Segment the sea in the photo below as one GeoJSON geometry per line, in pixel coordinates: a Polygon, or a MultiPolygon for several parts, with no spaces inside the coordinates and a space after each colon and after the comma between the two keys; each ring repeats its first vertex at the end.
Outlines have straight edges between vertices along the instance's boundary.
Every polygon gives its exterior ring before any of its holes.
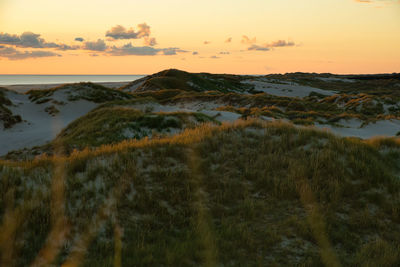
{"type": "Polygon", "coordinates": [[[67,83],[90,82],[96,83],[115,82],[128,82],[136,80],[141,78],[146,75],[0,75],[0,86],[19,85],[42,84],[63,84],[67,83]]]}

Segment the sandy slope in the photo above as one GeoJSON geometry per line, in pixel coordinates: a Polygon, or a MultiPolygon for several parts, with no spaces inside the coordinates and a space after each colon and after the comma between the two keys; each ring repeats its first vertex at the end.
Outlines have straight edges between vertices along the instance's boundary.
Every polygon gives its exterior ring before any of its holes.
{"type": "Polygon", "coordinates": [[[0,127],[0,155],[3,155],[10,151],[41,145],[42,145],[50,141],[68,124],[93,109],[98,104],[83,100],[72,102],[68,102],[63,92],[57,92],[53,98],[59,101],[64,101],[66,105],[57,105],[57,109],[61,112],[53,116],[44,111],[46,107],[52,105],[51,103],[39,104],[32,103],[29,99],[28,96],[12,92],[7,92],[7,97],[16,105],[13,107],[9,107],[15,115],[20,115],[24,121],[15,125],[9,129],[3,129],[2,124],[0,127]]]}
{"type": "Polygon", "coordinates": [[[366,139],[377,136],[383,136],[390,137],[395,136],[400,130],[400,120],[381,120],[374,123],[370,123],[362,127],[362,122],[359,120],[354,119],[350,120],[339,123],[345,127],[336,127],[329,125],[320,124],[316,124],[316,127],[320,128],[324,128],[329,130],[336,134],[341,136],[352,137],[360,137],[358,138],[366,139]]]}
{"type": "MultiPolygon", "coordinates": [[[[9,107],[13,114],[22,116],[23,122],[15,125],[9,129],[4,129],[0,123],[0,156],[5,154],[10,151],[37,146],[45,144],[55,138],[60,131],[70,123],[76,119],[86,114],[98,105],[85,100],[81,100],[72,102],[68,101],[66,91],[61,90],[54,93],[51,99],[66,103],[64,105],[50,102],[39,104],[32,103],[26,95],[10,91],[6,92],[6,96],[13,102],[15,106],[9,107]],[[53,116],[46,112],[45,107],[54,106],[60,111],[53,116]]],[[[201,112],[216,119],[221,122],[231,122],[241,118],[239,114],[232,112],[215,110],[223,104],[212,102],[190,101],[174,104],[161,105],[155,102],[141,103],[134,104],[129,106],[146,112],[201,112]]],[[[338,127],[325,124],[316,124],[316,127],[326,129],[341,136],[352,136],[362,138],[370,138],[376,136],[395,136],[400,130],[400,120],[392,120],[378,121],[362,127],[362,121],[354,119],[349,121],[342,120],[338,123],[344,127],[338,127]]],[[[294,97],[305,97],[314,92],[325,95],[334,95],[336,92],[285,82],[279,83],[263,78],[254,78],[243,83],[253,84],[256,90],[279,96],[294,97]]],[[[23,86],[8,86],[8,88],[24,92],[33,88],[39,88],[46,89],[55,85],[25,85],[23,86]]],[[[104,83],[102,84],[111,87],[120,87],[122,83],[104,83]]],[[[275,119],[262,116],[261,119],[270,121],[275,119]]]]}
{"type": "MultiPolygon", "coordinates": [[[[84,100],[68,102],[66,92],[58,91],[53,94],[52,99],[65,102],[65,105],[57,105],[51,102],[40,104],[32,103],[28,97],[29,96],[9,91],[6,96],[16,105],[10,108],[14,114],[22,116],[23,122],[15,125],[9,129],[3,129],[2,124],[0,127],[0,156],[6,154],[11,151],[43,145],[54,139],[63,128],[76,119],[86,114],[96,107],[97,104],[84,100]],[[55,116],[52,116],[45,111],[45,108],[54,104],[59,111],[55,116]]],[[[163,105],[153,102],[141,103],[128,106],[145,112],[150,110],[153,112],[201,112],[209,116],[215,117],[215,119],[221,122],[228,121],[232,122],[240,118],[239,114],[231,112],[212,110],[218,106],[212,103],[195,103],[181,104],[176,106],[172,105],[163,105]]]]}
{"type": "Polygon", "coordinates": [[[146,103],[142,103],[131,105],[128,107],[137,109],[145,112],[150,110],[152,112],[200,112],[206,115],[213,117],[220,122],[232,122],[240,118],[241,115],[233,112],[223,111],[219,111],[215,110],[219,105],[212,103],[197,102],[181,103],[177,105],[163,105],[153,102],[146,103]]]}
{"type": "MultiPolygon", "coordinates": [[[[63,85],[63,84],[26,84],[22,85],[11,85],[1,86],[8,89],[14,91],[21,93],[25,93],[29,91],[30,90],[48,89],[63,85]]],[[[113,88],[116,89],[121,87],[129,83],[130,82],[106,82],[102,83],[95,83],[109,88],[113,88]]]]}
{"type": "Polygon", "coordinates": [[[329,96],[335,94],[336,92],[312,87],[299,85],[294,83],[273,83],[266,79],[256,79],[252,80],[247,80],[242,83],[250,84],[254,85],[255,90],[264,92],[269,94],[278,96],[297,97],[304,97],[308,96],[311,92],[315,92],[321,94],[329,96]]]}

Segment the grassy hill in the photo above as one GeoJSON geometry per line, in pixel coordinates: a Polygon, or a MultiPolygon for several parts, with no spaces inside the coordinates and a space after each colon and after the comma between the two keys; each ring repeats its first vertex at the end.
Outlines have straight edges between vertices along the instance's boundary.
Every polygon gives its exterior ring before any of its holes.
{"type": "Polygon", "coordinates": [[[223,74],[195,73],[191,73],[174,69],[168,69],[131,83],[120,88],[122,90],[139,92],[148,91],[154,91],[168,89],[178,89],[188,91],[223,91],[221,92],[238,91],[240,92],[252,89],[252,86],[241,83],[241,82],[246,76],[223,74]]]}
{"type": "Polygon", "coordinates": [[[25,266],[34,263],[74,266],[110,266],[121,263],[125,266],[294,266],[397,266],[400,262],[400,144],[398,139],[377,139],[365,141],[337,137],[325,132],[295,127],[282,123],[265,123],[250,120],[218,126],[206,124],[170,137],[127,141],[90,150],[77,151],[68,156],[62,156],[63,147],[57,147],[58,155],[25,162],[0,162],[1,223],[0,232],[1,262],[6,266],[25,266]]]}
{"type": "Polygon", "coordinates": [[[70,101],[85,100],[90,101],[96,103],[103,103],[108,101],[128,99],[133,98],[130,94],[123,92],[119,90],[115,90],[101,85],[88,82],[81,82],[83,83],[68,84],[62,85],[54,88],[41,90],[31,90],[26,93],[31,101],[40,104],[48,102],[52,100],[53,95],[57,92],[64,92],[68,95],[66,100],[70,101]]]}
{"type": "MultiPolygon", "coordinates": [[[[78,106],[86,108],[63,128],[54,139],[46,144],[10,152],[6,157],[13,160],[0,160],[0,266],[7,266],[233,266],[400,266],[400,141],[399,137],[370,139],[344,138],[303,125],[330,126],[342,129],[359,130],[366,125],[376,125],[366,130],[375,132],[380,127],[393,137],[400,118],[400,104],[397,75],[360,76],[298,73],[279,75],[255,76],[219,75],[166,70],[133,82],[117,90],[90,83],[70,84],[46,90],[29,91],[18,105],[26,105],[41,114],[38,118],[49,117],[49,126],[77,110],[78,106]]],[[[14,107],[4,90],[0,90],[0,112],[14,107]]],[[[34,119],[27,126],[41,122],[34,119]]]]}
{"type": "Polygon", "coordinates": [[[265,78],[273,79],[279,82],[286,81],[292,82],[323,89],[336,91],[353,94],[363,93],[380,96],[393,96],[399,99],[400,93],[399,89],[400,87],[400,74],[388,74],[366,75],[339,75],[327,73],[320,74],[314,73],[306,73],[296,72],[298,73],[274,74],[266,75],[265,78]]]}
{"type": "Polygon", "coordinates": [[[146,137],[152,137],[170,134],[174,134],[187,128],[192,128],[201,123],[212,122],[213,119],[201,113],[175,112],[143,112],[133,108],[115,106],[117,107],[101,107],[94,110],[70,124],[61,132],[53,142],[61,144],[70,152],[73,149],[82,149],[86,147],[94,147],[109,144],[118,143],[126,139],[140,139],[146,137]]]}

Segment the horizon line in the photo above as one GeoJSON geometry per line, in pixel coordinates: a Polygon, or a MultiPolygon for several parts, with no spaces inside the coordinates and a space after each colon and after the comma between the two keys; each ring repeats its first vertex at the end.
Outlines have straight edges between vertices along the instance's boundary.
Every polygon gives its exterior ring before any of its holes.
{"type": "MultiPolygon", "coordinates": [[[[388,72],[366,73],[343,73],[321,72],[306,72],[302,71],[286,72],[269,73],[253,74],[242,74],[223,72],[203,72],[205,71],[197,72],[191,72],[187,71],[185,72],[194,73],[201,73],[220,74],[243,75],[259,76],[266,75],[274,75],[278,74],[282,75],[295,73],[316,74],[321,74],[344,75],[393,75],[400,74],[400,70],[399,72],[388,72]]],[[[23,76],[27,75],[34,76],[146,76],[154,74],[160,72],[160,71],[149,74],[28,74],[0,74],[0,76],[23,76]]]]}

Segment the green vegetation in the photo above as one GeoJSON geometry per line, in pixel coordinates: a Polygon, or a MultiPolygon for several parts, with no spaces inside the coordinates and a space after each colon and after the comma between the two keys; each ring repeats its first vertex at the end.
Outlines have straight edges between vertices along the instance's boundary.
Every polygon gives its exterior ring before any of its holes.
{"type": "Polygon", "coordinates": [[[137,92],[146,91],[152,91],[170,89],[178,89],[188,91],[196,91],[200,92],[205,91],[218,91],[223,92],[236,91],[241,92],[251,90],[253,86],[241,83],[245,77],[245,76],[223,74],[191,73],[174,69],[168,69],[150,76],[144,80],[136,81],[119,89],[124,90],[136,85],[141,83],[136,90],[137,92]]]}
{"type": "Polygon", "coordinates": [[[128,99],[132,98],[131,94],[120,91],[108,88],[101,85],[88,82],[81,82],[83,83],[70,84],[62,85],[54,88],[42,90],[31,90],[26,93],[31,101],[40,104],[45,103],[51,100],[55,92],[60,91],[65,91],[67,95],[69,101],[75,101],[83,99],[89,101],[96,103],[103,103],[109,101],[128,99]]]}
{"type": "Polygon", "coordinates": [[[99,107],[86,115],[74,121],[63,130],[54,141],[54,143],[63,145],[68,153],[74,149],[82,149],[86,147],[94,147],[106,144],[118,143],[126,139],[140,139],[144,137],[150,137],[165,134],[175,133],[186,128],[194,128],[197,124],[215,121],[211,118],[201,113],[185,113],[181,112],[165,113],[145,113],[133,108],[121,107],[99,107]]]}
{"type": "Polygon", "coordinates": [[[21,122],[22,120],[21,116],[17,115],[13,115],[12,111],[8,108],[5,106],[11,106],[12,102],[6,97],[5,93],[8,89],[0,88],[0,122],[3,122],[3,126],[5,129],[10,128],[17,123],[21,122]]]}
{"type": "Polygon", "coordinates": [[[397,266],[400,262],[400,182],[400,141],[396,139],[376,139],[366,142],[354,139],[339,138],[327,133],[280,123],[263,124],[257,120],[219,126],[203,125],[169,138],[133,140],[74,153],[69,156],[43,157],[32,162],[1,162],[0,167],[1,218],[3,223],[0,227],[1,261],[7,265],[25,266],[41,260],[44,264],[81,264],[85,266],[112,266],[116,259],[121,259],[123,266],[196,266],[200,265],[249,266],[340,266],[397,266]],[[15,242],[5,242],[11,237],[15,242]]]}
{"type": "MultiPolygon", "coordinates": [[[[366,102],[357,98],[348,99],[344,104],[338,105],[336,98],[341,96],[332,96],[321,99],[314,96],[302,98],[295,98],[276,96],[263,93],[248,95],[235,93],[195,92],[180,93],[173,96],[169,95],[164,90],[162,95],[168,95],[168,98],[164,99],[157,96],[158,101],[163,104],[178,105],[181,103],[200,102],[204,102],[217,103],[221,105],[217,110],[222,110],[234,112],[244,115],[244,117],[251,116],[251,117],[266,116],[272,117],[278,119],[288,119],[292,121],[300,119],[312,120],[313,122],[334,123],[342,119],[356,118],[366,122],[374,121],[390,117],[391,119],[400,118],[400,113],[387,111],[389,112],[384,111],[381,104],[372,101],[366,102]]],[[[153,92],[147,92],[146,96],[153,96],[153,92]]]]}
{"type": "Polygon", "coordinates": [[[335,75],[327,73],[326,74],[306,73],[288,73],[284,74],[274,74],[264,76],[270,79],[275,79],[278,81],[286,81],[322,89],[337,91],[344,93],[364,93],[372,95],[381,96],[390,95],[398,97],[400,96],[399,87],[400,81],[399,74],[384,78],[375,75],[370,77],[361,75],[360,76],[350,75],[335,75]],[[336,78],[331,80],[324,80],[320,78],[336,78]]]}
{"type": "Polygon", "coordinates": [[[59,111],[54,105],[50,105],[52,106],[49,106],[45,108],[45,112],[46,112],[52,116],[54,116],[59,113],[59,111]]]}
{"type": "Polygon", "coordinates": [[[328,96],[312,91],[309,96],[302,99],[269,95],[255,90],[252,85],[241,82],[255,77],[231,75],[221,75],[201,73],[189,73],[173,69],[163,71],[122,87],[121,90],[131,90],[128,88],[136,88],[132,93],[136,97],[151,97],[162,103],[169,103],[192,102],[196,101],[207,102],[213,101],[223,104],[220,106],[234,106],[245,117],[249,114],[255,115],[260,113],[256,108],[263,108],[274,106],[286,112],[270,114],[268,111],[261,115],[288,119],[296,123],[309,125],[317,122],[337,125],[341,119],[358,118],[365,124],[379,120],[394,119],[400,119],[400,99],[398,75],[384,75],[366,76],[302,73],[275,74],[263,76],[270,82],[283,84],[292,83],[339,92],[335,95],[328,96]],[[244,92],[252,93],[252,95],[241,94],[244,92]],[[245,105],[248,111],[242,110],[245,105]]]}
{"type": "MultiPolygon", "coordinates": [[[[342,119],[358,119],[365,124],[382,119],[400,119],[398,80],[395,76],[350,76],[299,73],[265,76],[272,82],[285,84],[291,82],[340,92],[330,97],[313,91],[305,98],[282,97],[255,91],[253,87],[241,82],[251,77],[231,75],[194,74],[176,70],[167,70],[131,83],[117,91],[90,83],[66,85],[48,90],[31,91],[27,93],[32,102],[49,103],[44,110],[52,115],[58,114],[57,106],[66,104],[54,94],[61,92],[71,101],[86,100],[100,104],[95,109],[71,123],[49,144],[10,153],[8,161],[0,161],[0,266],[52,265],[61,266],[145,266],[400,266],[400,137],[361,140],[356,138],[340,138],[326,132],[282,122],[264,122],[255,118],[267,117],[286,120],[298,125],[329,124],[337,126],[342,119]],[[200,112],[156,112],[180,109],[228,111],[240,114],[244,120],[222,124],[200,112]]],[[[0,89],[0,112],[12,103],[0,89]]]]}

